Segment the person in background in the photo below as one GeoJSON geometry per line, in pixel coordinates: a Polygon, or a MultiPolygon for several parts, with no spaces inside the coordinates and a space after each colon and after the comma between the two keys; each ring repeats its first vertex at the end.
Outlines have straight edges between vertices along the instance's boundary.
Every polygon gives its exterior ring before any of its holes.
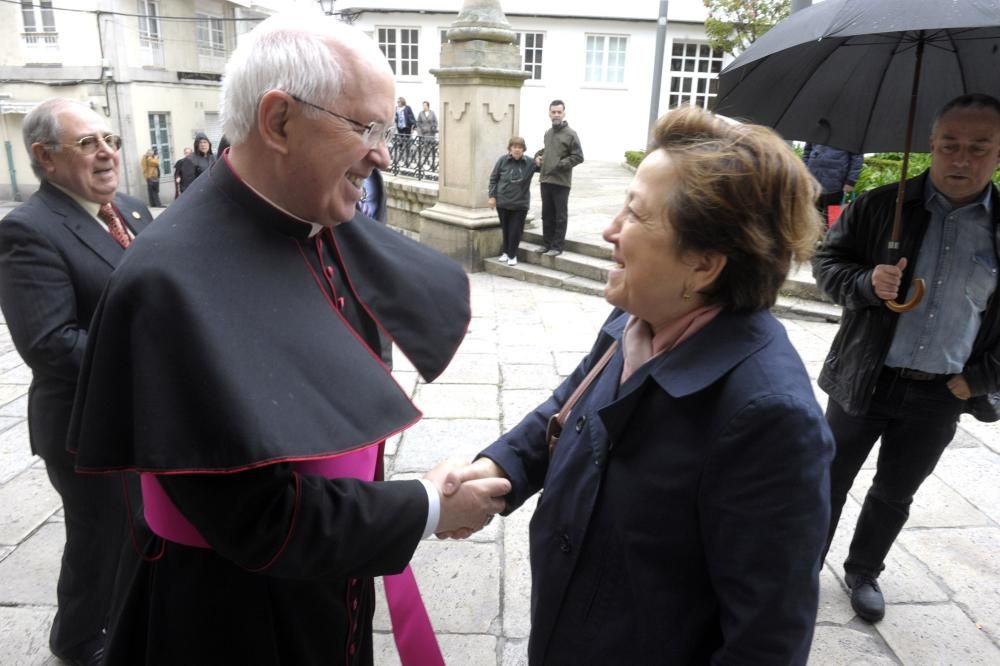
{"type": "Polygon", "coordinates": [[[822,549],[829,517],[829,467],[835,445],[803,363],[779,321],[770,312],[792,263],[809,259],[819,233],[815,183],[800,160],[772,130],[756,125],[733,125],[695,106],[672,111],[658,120],[649,150],[631,182],[623,208],[604,231],[616,265],[609,273],[604,296],[615,309],[586,358],[553,394],[458,474],[461,480],[505,476],[512,484],[505,511],[512,511],[544,488],[530,525],[532,596],[528,661],[532,664],[806,664],[816,619],[822,549]],[[549,420],[558,414],[565,426],[553,447],[549,420]]]}
{"type": "Polygon", "coordinates": [[[390,162],[385,140],[393,120],[394,74],[376,43],[355,27],[318,15],[271,16],[242,37],[227,64],[221,96],[229,151],[136,242],[108,285],[94,322],[68,442],[78,448],[77,467],[92,472],[135,468],[141,475],[144,512],[153,535],[142,535],[143,561],[136,574],[120,582],[110,630],[106,666],[151,664],[372,665],[376,575],[383,577],[399,645],[409,664],[443,664],[408,564],[422,537],[481,525],[503,506],[506,480],[451,488],[449,464],[439,465],[423,479],[382,480],[384,440],[420,421],[420,413],[378,357],[380,331],[391,337],[427,382],[443,373],[463,338],[471,316],[468,277],[456,262],[355,211],[364,179],[390,162]],[[396,609],[417,623],[396,623],[396,609]]]}
{"type": "Polygon", "coordinates": [[[820,185],[821,193],[817,200],[817,207],[823,216],[824,230],[829,226],[828,207],[842,203],[844,196],[854,192],[854,187],[863,167],[864,155],[853,153],[828,146],[812,143],[806,143],[803,150],[803,160],[810,172],[820,185]]]}
{"type": "Polygon", "coordinates": [[[160,160],[155,147],[151,147],[143,156],[141,162],[141,167],[147,186],[148,199],[150,207],[161,207],[159,192],[160,190],[160,160]]]}
{"type": "Polygon", "coordinates": [[[216,157],[212,150],[212,144],[209,138],[203,133],[198,133],[195,138],[194,145],[194,150],[189,158],[194,166],[195,178],[196,178],[206,171],[215,163],[216,157]]]}
{"type": "Polygon", "coordinates": [[[404,135],[410,135],[416,122],[412,109],[406,103],[405,98],[399,97],[397,101],[397,107],[395,113],[395,126],[398,133],[404,135]]]}
{"type": "Polygon", "coordinates": [[[556,256],[562,253],[568,224],[568,201],[572,180],[572,169],[584,161],[582,149],[577,133],[571,129],[565,119],[565,103],[561,100],[555,100],[550,103],[549,114],[552,126],[544,134],[544,148],[535,154],[535,162],[540,168],[540,192],[542,200],[543,242],[542,252],[550,256],[556,256]]]}
{"type": "Polygon", "coordinates": [[[999,418],[988,396],[1000,390],[1000,302],[997,298],[1000,233],[1000,190],[990,181],[1000,162],[1000,101],[988,95],[976,94],[954,98],[939,111],[930,130],[931,165],[926,172],[905,182],[902,205],[903,236],[897,260],[890,257],[888,248],[899,184],[895,183],[864,193],[829,231],[812,264],[817,285],[844,309],[842,319],[817,383],[829,395],[826,416],[838,444],[831,472],[832,517],[826,547],[831,545],[848,492],[875,443],[880,440],[876,472],[857,518],[844,569],[853,609],[866,622],[877,622],[885,616],[885,603],[878,579],[892,546],[907,520],[913,498],[955,435],[960,414],[967,411],[983,421],[999,418]],[[915,276],[925,280],[927,293],[916,307],[902,314],[891,311],[884,302],[904,298],[915,276]]]}
{"type": "Polygon", "coordinates": [[[183,151],[183,157],[174,163],[175,197],[183,193],[194,180],[196,176],[194,162],[191,157],[193,150],[189,147],[185,147],[183,151]]]}
{"type": "MultiPolygon", "coordinates": [[[[75,458],[67,450],[67,432],[85,350],[98,300],[111,274],[136,236],[153,221],[149,209],[138,200],[118,192],[121,139],[108,126],[107,119],[78,102],[56,98],[38,104],[23,120],[23,135],[33,171],[40,181],[39,190],[0,221],[0,303],[16,349],[33,373],[28,398],[28,421],[32,453],[42,457],[48,477],[63,503],[65,541],[56,589],[57,608],[49,638],[50,651],[66,664],[90,666],[100,663],[104,653],[105,635],[118,559],[126,536],[122,478],[118,475],[79,474],[74,470],[75,458]]],[[[107,410],[115,414],[120,402],[108,402],[107,410]]],[[[127,395],[128,386],[117,387],[127,395]]]]}
{"type": "Polygon", "coordinates": [[[421,137],[430,138],[436,137],[438,130],[438,121],[435,112],[431,110],[429,101],[422,102],[422,109],[417,116],[416,122],[417,132],[421,137]]]}
{"type": "Polygon", "coordinates": [[[508,153],[500,157],[495,164],[489,180],[489,206],[495,209],[499,218],[502,236],[502,253],[498,260],[512,266],[518,265],[517,252],[521,239],[525,220],[530,204],[530,187],[532,178],[538,167],[535,161],[524,157],[526,146],[523,137],[515,136],[508,141],[508,153]]]}

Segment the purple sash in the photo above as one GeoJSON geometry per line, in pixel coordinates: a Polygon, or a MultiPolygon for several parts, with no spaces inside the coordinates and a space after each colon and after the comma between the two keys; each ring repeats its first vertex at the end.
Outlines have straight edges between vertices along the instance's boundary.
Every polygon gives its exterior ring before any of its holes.
{"type": "MultiPolygon", "coordinates": [[[[411,569],[408,565],[400,574],[384,576],[383,581],[395,640],[402,666],[444,666],[444,661],[411,569]]],[[[167,540],[193,547],[211,548],[198,531],[179,511],[163,490],[154,473],[140,473],[146,521],[154,533],[167,540]]],[[[333,457],[293,462],[293,467],[297,473],[334,478],[355,478],[369,481],[374,479],[381,443],[377,443],[361,449],[333,457]]]]}

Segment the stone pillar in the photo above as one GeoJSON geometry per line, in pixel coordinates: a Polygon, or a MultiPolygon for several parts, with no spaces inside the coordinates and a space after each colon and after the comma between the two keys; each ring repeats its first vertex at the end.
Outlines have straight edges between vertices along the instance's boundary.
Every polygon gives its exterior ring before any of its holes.
{"type": "Polygon", "coordinates": [[[437,204],[421,212],[421,241],[457,260],[470,272],[482,271],[484,257],[500,254],[500,230],[495,212],[487,206],[489,176],[496,159],[505,152],[509,138],[518,133],[521,86],[529,74],[522,69],[520,52],[515,43],[515,35],[496,0],[465,0],[457,19],[447,32],[448,42],[442,45],[441,68],[432,70],[440,86],[439,132],[439,194],[437,204]]]}

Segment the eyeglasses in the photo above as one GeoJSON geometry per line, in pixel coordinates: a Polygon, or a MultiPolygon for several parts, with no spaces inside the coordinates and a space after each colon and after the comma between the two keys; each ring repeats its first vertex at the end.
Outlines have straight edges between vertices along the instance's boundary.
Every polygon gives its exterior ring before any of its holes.
{"type": "Polygon", "coordinates": [[[88,135],[68,144],[55,143],[50,145],[56,145],[66,147],[75,148],[85,155],[95,154],[102,143],[108,147],[112,152],[116,152],[121,148],[122,140],[119,135],[109,133],[104,135],[88,135]]]}
{"type": "Polygon", "coordinates": [[[378,146],[380,142],[387,142],[392,131],[392,127],[384,123],[373,121],[367,124],[364,124],[346,116],[336,113],[325,108],[300,98],[294,94],[288,93],[292,98],[301,103],[326,113],[334,117],[345,121],[349,123],[358,131],[364,144],[370,149],[374,149],[378,146]]]}

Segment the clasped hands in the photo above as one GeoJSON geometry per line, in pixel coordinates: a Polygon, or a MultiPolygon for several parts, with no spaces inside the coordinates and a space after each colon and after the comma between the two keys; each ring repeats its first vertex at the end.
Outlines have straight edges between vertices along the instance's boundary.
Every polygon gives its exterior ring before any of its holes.
{"type": "Polygon", "coordinates": [[[424,478],[432,482],[437,488],[441,499],[440,514],[436,536],[442,539],[448,538],[463,539],[480,530],[488,524],[494,515],[504,510],[506,503],[504,498],[512,488],[501,467],[488,458],[481,458],[472,463],[457,461],[445,461],[427,473],[424,478]]]}

